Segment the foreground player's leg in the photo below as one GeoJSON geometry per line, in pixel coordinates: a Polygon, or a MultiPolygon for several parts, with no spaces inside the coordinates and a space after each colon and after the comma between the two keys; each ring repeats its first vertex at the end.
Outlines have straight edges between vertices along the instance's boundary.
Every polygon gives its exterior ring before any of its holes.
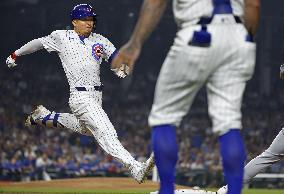
{"type": "Polygon", "coordinates": [[[246,157],[243,141],[239,129],[231,129],[230,131],[219,137],[220,146],[220,150],[222,158],[223,168],[225,179],[228,185],[228,194],[241,194],[242,187],[242,183],[244,171],[244,164],[246,157]]]}
{"type": "MultiPolygon", "coordinates": [[[[147,176],[151,171],[154,165],[154,158],[153,153],[150,157],[146,162],[141,163],[135,160],[125,148],[123,147],[118,139],[116,132],[103,110],[99,106],[94,112],[101,115],[100,119],[104,121],[100,124],[101,120],[98,125],[101,125],[102,129],[100,128],[93,129],[90,124],[87,126],[79,122],[79,121],[74,114],[66,113],[61,113],[51,112],[41,105],[34,110],[31,115],[27,118],[26,123],[27,126],[34,125],[39,125],[51,128],[55,128],[68,129],[81,134],[90,136],[94,136],[98,143],[104,150],[106,152],[121,162],[129,169],[130,173],[137,182],[142,183],[147,177],[147,176]]],[[[85,114],[89,117],[93,117],[95,115],[89,114],[85,114]]],[[[96,120],[94,118],[88,120],[96,120]]]]}
{"type": "MultiPolygon", "coordinates": [[[[246,61],[238,61],[232,62],[218,68],[210,78],[210,81],[207,85],[207,91],[209,110],[209,114],[212,119],[213,127],[213,131],[221,135],[219,136],[220,148],[225,179],[228,185],[228,194],[241,194],[244,169],[244,164],[246,156],[242,138],[240,132],[242,125],[241,121],[242,117],[241,110],[242,99],[246,84],[246,80],[248,80],[252,73],[251,62],[247,63],[246,61]],[[245,77],[241,72],[232,71],[233,67],[244,67],[249,71],[245,77]],[[230,77],[234,77],[234,79],[230,79],[230,77]],[[224,77],[221,75],[227,75],[224,77]]],[[[236,49],[236,57],[242,58],[236,49]]],[[[252,52],[246,51],[250,53],[252,52]]]]}
{"type": "Polygon", "coordinates": [[[176,139],[175,127],[171,125],[162,125],[160,126],[156,126],[152,128],[152,140],[153,148],[155,156],[155,162],[157,166],[160,179],[160,189],[159,194],[174,194],[175,167],[178,157],[178,148],[177,144],[176,139]]]}

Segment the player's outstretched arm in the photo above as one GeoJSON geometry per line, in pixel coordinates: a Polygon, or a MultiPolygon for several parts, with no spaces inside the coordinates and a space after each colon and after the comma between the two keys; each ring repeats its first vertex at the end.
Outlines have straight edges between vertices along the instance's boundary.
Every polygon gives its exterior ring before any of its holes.
{"type": "Polygon", "coordinates": [[[9,68],[13,68],[13,67],[17,66],[16,61],[17,57],[20,56],[32,53],[36,51],[44,48],[42,44],[39,39],[34,39],[23,46],[19,49],[14,52],[7,58],[6,63],[7,64],[9,68]]]}
{"type": "Polygon", "coordinates": [[[130,72],[132,72],[134,64],[140,54],[141,49],[145,41],[151,33],[155,28],[160,20],[163,14],[167,4],[167,0],[144,0],[143,4],[140,10],[140,14],[134,30],[129,40],[126,44],[122,46],[118,53],[112,62],[112,69],[118,68],[123,64],[128,64],[130,72]]]}
{"type": "Polygon", "coordinates": [[[250,34],[255,35],[256,33],[259,21],[260,9],[260,0],[245,0],[245,10],[244,19],[244,23],[247,29],[250,34]]]}

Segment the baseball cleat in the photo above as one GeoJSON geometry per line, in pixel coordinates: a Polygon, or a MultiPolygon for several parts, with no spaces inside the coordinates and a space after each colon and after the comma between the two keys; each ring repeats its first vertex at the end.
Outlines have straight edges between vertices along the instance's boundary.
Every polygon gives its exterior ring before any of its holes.
{"type": "Polygon", "coordinates": [[[25,121],[25,126],[28,127],[33,126],[31,125],[36,125],[36,124],[32,117],[31,116],[30,114],[25,121]]]}
{"type": "Polygon", "coordinates": [[[36,121],[43,118],[48,115],[52,113],[51,112],[43,106],[41,105],[40,105],[32,112],[31,113],[27,118],[25,122],[25,126],[29,127],[29,126],[38,124],[36,122],[36,121]]]}
{"type": "Polygon", "coordinates": [[[129,167],[129,169],[130,173],[135,180],[140,184],[144,182],[146,182],[145,181],[152,170],[154,166],[154,157],[153,153],[152,153],[147,161],[142,163],[137,163],[129,167]]]}
{"type": "Polygon", "coordinates": [[[155,165],[154,160],[154,153],[152,152],[149,158],[146,162],[143,163],[143,175],[141,181],[138,183],[142,183],[146,181],[147,177],[151,172],[155,165]]]}
{"type": "Polygon", "coordinates": [[[227,194],[228,189],[227,185],[222,187],[217,191],[217,194],[227,194]]]}
{"type": "MultiPolygon", "coordinates": [[[[179,190],[175,190],[174,194],[218,194],[215,192],[209,191],[197,189],[198,190],[194,189],[177,189],[179,190]]],[[[150,192],[150,194],[159,194],[159,191],[154,191],[156,192],[150,192]]]]}

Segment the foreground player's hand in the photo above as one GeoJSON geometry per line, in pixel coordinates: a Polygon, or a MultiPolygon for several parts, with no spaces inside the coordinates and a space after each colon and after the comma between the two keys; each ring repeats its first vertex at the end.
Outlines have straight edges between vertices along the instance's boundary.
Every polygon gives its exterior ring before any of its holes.
{"type": "Polygon", "coordinates": [[[128,74],[129,76],[129,68],[126,64],[122,64],[119,68],[111,69],[119,78],[125,78],[128,74]]]}
{"type": "Polygon", "coordinates": [[[6,63],[7,64],[9,68],[12,68],[18,65],[15,63],[16,59],[16,55],[17,54],[13,53],[7,58],[6,63]]]}
{"type": "Polygon", "coordinates": [[[121,67],[122,64],[126,64],[129,68],[129,72],[130,74],[133,70],[134,65],[136,61],[140,54],[141,48],[142,47],[138,45],[131,42],[129,42],[120,48],[120,49],[118,53],[113,60],[111,66],[112,69],[116,69],[121,67]]]}
{"type": "Polygon", "coordinates": [[[284,65],[283,63],[280,67],[280,78],[283,79],[284,79],[284,65]]]}

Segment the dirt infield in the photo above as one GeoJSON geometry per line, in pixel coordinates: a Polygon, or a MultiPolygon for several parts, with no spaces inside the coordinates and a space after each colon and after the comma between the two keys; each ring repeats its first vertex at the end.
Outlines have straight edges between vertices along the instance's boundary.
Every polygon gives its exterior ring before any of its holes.
{"type": "MultiPolygon", "coordinates": [[[[117,190],[124,191],[128,191],[132,190],[141,191],[149,190],[153,191],[158,190],[159,184],[151,181],[146,181],[145,183],[141,184],[136,183],[133,179],[127,178],[104,178],[101,177],[97,178],[85,178],[67,179],[47,181],[43,181],[21,182],[0,182],[0,192],[2,188],[7,191],[7,189],[11,191],[27,191],[27,189],[33,192],[37,192],[41,191],[46,192],[53,192],[46,189],[51,189],[54,191],[62,191],[66,192],[73,191],[106,191],[106,190],[113,191],[117,190]]],[[[185,188],[187,187],[181,186],[177,186],[177,188],[185,188]]]]}

